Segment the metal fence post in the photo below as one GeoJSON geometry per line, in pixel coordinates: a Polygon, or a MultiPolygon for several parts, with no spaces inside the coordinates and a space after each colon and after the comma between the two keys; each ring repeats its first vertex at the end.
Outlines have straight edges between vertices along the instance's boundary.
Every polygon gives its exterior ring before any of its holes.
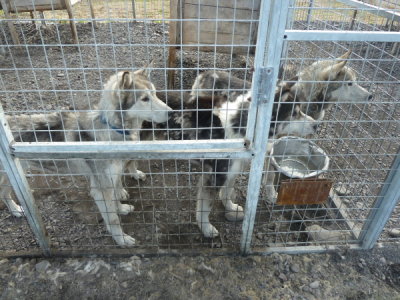
{"type": "Polygon", "coordinates": [[[252,82],[252,92],[255,100],[251,104],[257,106],[257,116],[255,126],[255,136],[252,144],[253,154],[253,158],[251,164],[245,211],[245,215],[242,228],[241,249],[242,254],[246,254],[250,252],[251,241],[254,225],[255,217],[259,196],[263,168],[267,145],[269,128],[274,100],[275,86],[277,80],[280,61],[283,46],[284,34],[290,0],[283,1],[263,1],[260,13],[259,29],[257,43],[255,59],[255,68],[256,72],[252,82]]]}
{"type": "Polygon", "coordinates": [[[389,219],[394,209],[400,198],[400,152],[398,152],[383,186],[372,209],[367,221],[364,225],[360,235],[361,247],[364,249],[371,249],[375,244],[385,225],[389,219]]]}
{"type": "Polygon", "coordinates": [[[31,191],[20,162],[18,158],[13,157],[10,151],[10,143],[14,140],[5,117],[3,109],[0,104],[0,150],[1,148],[0,158],[1,162],[11,184],[18,199],[24,210],[24,213],[31,228],[42,250],[44,255],[50,255],[50,244],[49,239],[36,205],[31,191]]]}

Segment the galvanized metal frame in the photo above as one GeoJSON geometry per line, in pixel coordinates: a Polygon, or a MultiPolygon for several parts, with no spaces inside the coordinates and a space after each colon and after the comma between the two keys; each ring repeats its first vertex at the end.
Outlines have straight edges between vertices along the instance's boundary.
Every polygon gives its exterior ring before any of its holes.
{"type": "Polygon", "coordinates": [[[2,106],[0,104],[0,149],[1,147],[0,159],[4,169],[13,188],[16,196],[24,209],[24,213],[31,228],[42,250],[44,255],[50,255],[50,242],[48,236],[38,209],[35,204],[33,196],[18,158],[12,155],[9,147],[13,140],[13,138],[4,114],[2,106]]]}
{"type": "MultiPolygon", "coordinates": [[[[278,73],[281,55],[283,49],[284,33],[290,1],[274,1],[263,1],[260,16],[260,20],[257,45],[255,59],[255,68],[256,72],[252,84],[252,92],[256,99],[252,104],[250,111],[257,106],[257,115],[254,140],[252,144],[254,149],[254,156],[252,160],[251,165],[245,211],[245,216],[242,228],[241,251],[244,255],[251,251],[251,238],[253,231],[256,210],[259,196],[262,174],[267,147],[269,126],[271,118],[275,92],[275,87],[278,77],[278,73]]],[[[249,128],[253,128],[252,123],[249,128]]]]}

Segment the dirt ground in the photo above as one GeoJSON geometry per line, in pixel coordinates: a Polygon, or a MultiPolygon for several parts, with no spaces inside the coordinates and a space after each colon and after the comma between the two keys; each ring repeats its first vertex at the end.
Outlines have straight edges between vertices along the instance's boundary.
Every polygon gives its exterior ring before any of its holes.
{"type": "Polygon", "coordinates": [[[377,299],[400,299],[399,279],[400,269],[399,245],[387,245],[386,247],[364,252],[353,251],[322,254],[296,255],[273,254],[269,256],[229,257],[204,256],[150,257],[132,256],[128,258],[107,258],[101,257],[58,259],[31,259],[27,258],[7,259],[0,259],[0,300],[47,299],[127,299],[131,300],[148,299],[154,300],[159,299],[205,299],[209,300],[232,299],[248,300],[287,299],[293,300],[334,299],[356,300],[377,299]]]}

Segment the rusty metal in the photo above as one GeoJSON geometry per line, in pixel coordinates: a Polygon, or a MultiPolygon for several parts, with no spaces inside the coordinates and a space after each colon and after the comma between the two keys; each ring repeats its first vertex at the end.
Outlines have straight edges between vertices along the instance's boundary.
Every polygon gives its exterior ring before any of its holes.
{"type": "Polygon", "coordinates": [[[316,204],[320,204],[324,203],[328,200],[329,194],[333,184],[333,180],[327,179],[310,178],[306,179],[302,179],[282,180],[279,189],[278,194],[278,198],[277,205],[299,205],[316,204]]]}

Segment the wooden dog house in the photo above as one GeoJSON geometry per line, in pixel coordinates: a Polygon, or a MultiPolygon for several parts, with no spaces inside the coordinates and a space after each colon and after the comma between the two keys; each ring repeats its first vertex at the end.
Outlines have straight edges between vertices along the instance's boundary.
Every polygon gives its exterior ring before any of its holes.
{"type": "MultiPolygon", "coordinates": [[[[238,0],[234,1],[228,0],[170,0],[170,43],[168,63],[169,68],[176,68],[176,49],[183,45],[192,45],[193,49],[197,49],[201,51],[214,51],[226,53],[243,54],[254,53],[254,46],[256,42],[258,26],[258,22],[261,0],[238,0]]],[[[174,70],[168,70],[168,87],[172,89],[174,81],[174,70]]]]}

